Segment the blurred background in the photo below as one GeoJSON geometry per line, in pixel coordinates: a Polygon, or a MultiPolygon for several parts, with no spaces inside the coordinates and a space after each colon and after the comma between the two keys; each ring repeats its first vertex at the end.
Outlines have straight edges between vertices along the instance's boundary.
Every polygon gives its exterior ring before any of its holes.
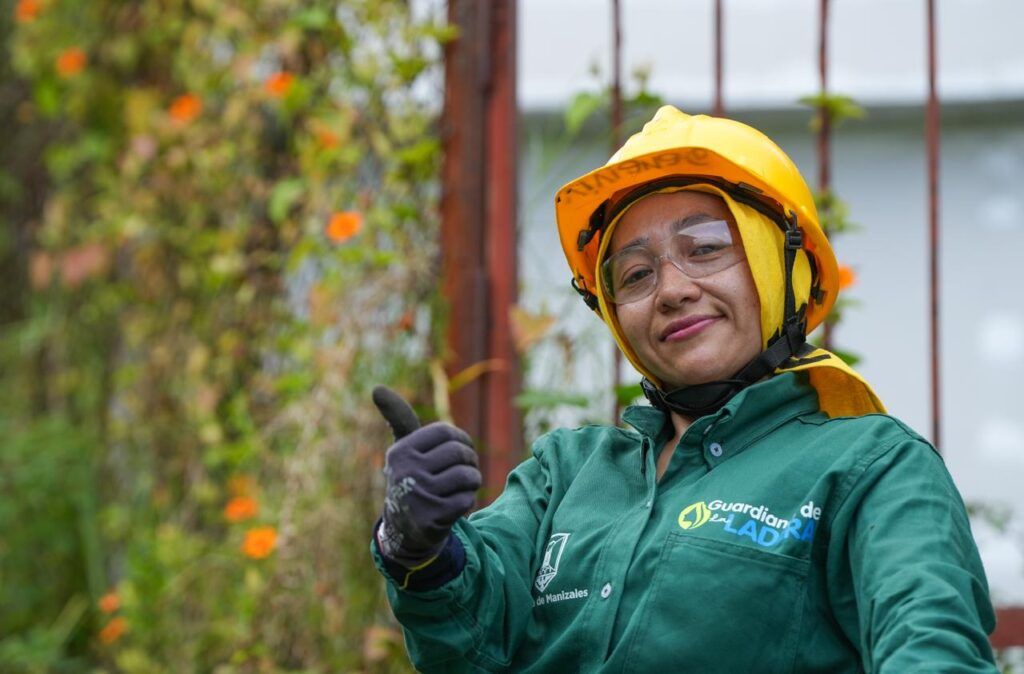
{"type": "Polygon", "coordinates": [[[572,290],[553,221],[553,194],[562,184],[599,165],[663,103],[734,117],[766,131],[796,162],[816,192],[844,272],[845,297],[825,333],[814,335],[857,365],[892,411],[938,445],[968,505],[1001,620],[994,641],[1007,668],[1021,667],[1024,621],[1024,403],[1015,386],[1024,366],[1024,304],[1016,271],[1024,255],[1024,25],[1024,6],[1016,0],[945,0],[929,15],[927,0],[250,0],[0,0],[0,604],[0,672],[402,672],[410,669],[367,547],[381,499],[379,469],[389,436],[368,403],[373,385],[386,382],[409,397],[425,419],[451,419],[471,431],[483,453],[488,502],[537,435],[557,425],[610,422],[638,393],[638,375],[615,358],[612,338],[572,290]],[[933,365],[932,306],[938,307],[938,361],[933,365]]]}

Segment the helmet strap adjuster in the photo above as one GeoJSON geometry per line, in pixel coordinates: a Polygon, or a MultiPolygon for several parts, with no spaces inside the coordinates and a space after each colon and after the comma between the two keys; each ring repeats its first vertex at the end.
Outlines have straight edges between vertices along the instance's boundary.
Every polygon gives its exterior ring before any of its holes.
{"type": "Polygon", "coordinates": [[[580,295],[587,306],[592,310],[599,311],[600,304],[598,298],[592,293],[584,287],[580,286],[577,279],[575,277],[571,279],[570,283],[573,289],[580,295]]]}

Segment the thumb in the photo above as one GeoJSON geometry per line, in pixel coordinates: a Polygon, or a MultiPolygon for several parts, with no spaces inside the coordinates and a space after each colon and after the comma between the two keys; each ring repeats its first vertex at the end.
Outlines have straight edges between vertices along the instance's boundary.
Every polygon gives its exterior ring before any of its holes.
{"type": "Polygon", "coordinates": [[[396,440],[400,439],[416,430],[420,427],[420,422],[410,405],[398,394],[387,386],[378,385],[373,389],[372,398],[374,403],[391,428],[396,440]]]}

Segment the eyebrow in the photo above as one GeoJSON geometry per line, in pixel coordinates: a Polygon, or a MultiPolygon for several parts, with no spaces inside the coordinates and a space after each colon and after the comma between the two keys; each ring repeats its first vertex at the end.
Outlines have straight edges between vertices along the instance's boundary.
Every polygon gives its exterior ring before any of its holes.
{"type": "MultiPolygon", "coordinates": [[[[699,224],[703,222],[712,221],[720,218],[707,213],[695,213],[680,219],[672,223],[671,227],[672,233],[677,233],[681,230],[693,225],[699,224]]],[[[636,246],[648,244],[651,238],[647,236],[640,236],[630,241],[619,249],[620,250],[636,246]]]]}

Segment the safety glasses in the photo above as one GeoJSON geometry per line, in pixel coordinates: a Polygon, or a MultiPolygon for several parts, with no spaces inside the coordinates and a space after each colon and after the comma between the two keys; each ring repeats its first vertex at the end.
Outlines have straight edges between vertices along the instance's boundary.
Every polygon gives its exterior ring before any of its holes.
{"type": "Polygon", "coordinates": [[[608,258],[601,266],[601,281],[605,295],[615,304],[626,304],[640,300],[651,294],[658,286],[664,259],[669,261],[690,278],[703,278],[724,270],[744,259],[742,247],[738,241],[734,242],[728,223],[723,220],[712,220],[691,225],[659,241],[628,246],[608,258]]]}

